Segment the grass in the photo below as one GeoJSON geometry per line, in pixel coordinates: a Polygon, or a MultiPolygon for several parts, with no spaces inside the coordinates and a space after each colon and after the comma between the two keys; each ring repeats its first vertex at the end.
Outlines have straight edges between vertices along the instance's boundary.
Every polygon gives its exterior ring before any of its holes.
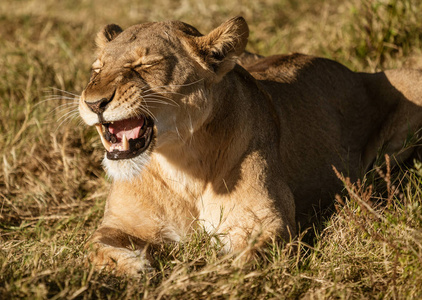
{"type": "Polygon", "coordinates": [[[5,299],[107,299],[228,298],[265,299],[296,298],[319,299],[333,298],[350,299],[374,298],[415,299],[422,297],[422,167],[419,162],[390,172],[373,171],[360,183],[352,183],[340,176],[345,184],[345,192],[336,198],[337,210],[331,217],[320,221],[321,230],[310,229],[284,247],[272,243],[251,262],[245,263],[232,256],[221,257],[216,255],[218,249],[209,242],[211,238],[202,232],[195,232],[189,242],[153,249],[156,269],[137,278],[121,277],[95,271],[85,263],[83,245],[100,222],[109,185],[100,164],[103,152],[98,136],[77,119],[71,93],[80,94],[88,80],[90,66],[93,60],[95,34],[107,23],[117,23],[124,27],[141,22],[178,18],[206,32],[233,15],[243,15],[250,25],[251,35],[248,50],[266,55],[278,53],[301,52],[332,58],[345,64],[353,70],[372,71],[400,67],[422,68],[420,13],[422,5],[418,0],[295,1],[291,0],[239,1],[206,0],[102,1],[4,0],[0,4],[0,187],[0,298],[5,299]]]}

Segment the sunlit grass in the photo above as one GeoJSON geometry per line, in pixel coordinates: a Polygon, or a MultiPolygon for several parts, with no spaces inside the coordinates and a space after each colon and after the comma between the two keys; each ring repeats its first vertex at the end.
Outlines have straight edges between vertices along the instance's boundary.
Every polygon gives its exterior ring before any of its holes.
{"type": "Polygon", "coordinates": [[[98,272],[86,264],[84,244],[101,220],[109,184],[100,165],[103,152],[98,136],[73,114],[72,96],[63,91],[79,94],[87,83],[90,66],[94,59],[94,36],[105,24],[116,23],[124,27],[140,22],[177,19],[190,23],[205,33],[232,16],[243,15],[249,23],[251,32],[248,50],[266,55],[299,52],[332,58],[357,71],[371,71],[404,66],[422,68],[420,13],[422,2],[414,0],[316,1],[269,0],[263,1],[182,0],[130,1],[64,1],[42,0],[15,1],[7,0],[0,3],[0,206],[0,298],[53,299],[83,299],[184,298],[188,299],[215,298],[277,299],[284,298],[405,298],[418,299],[422,293],[422,168],[420,163],[388,173],[388,179],[375,170],[362,185],[342,179],[347,187],[344,194],[337,199],[337,210],[328,220],[319,220],[318,230],[311,229],[286,245],[270,244],[250,262],[241,261],[235,256],[218,256],[216,247],[202,231],[196,232],[185,244],[173,244],[152,248],[155,269],[137,278],[120,277],[104,272],[98,272]],[[375,187],[368,193],[369,182],[375,187]]]}

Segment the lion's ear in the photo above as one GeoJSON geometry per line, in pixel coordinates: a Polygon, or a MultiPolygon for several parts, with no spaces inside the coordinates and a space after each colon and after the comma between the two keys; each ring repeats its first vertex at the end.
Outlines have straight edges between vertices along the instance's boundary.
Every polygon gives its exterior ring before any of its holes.
{"type": "Polygon", "coordinates": [[[237,57],[244,52],[248,39],[249,33],[249,29],[247,24],[243,17],[235,17],[225,22],[205,36],[199,37],[197,38],[197,42],[201,55],[208,67],[216,73],[220,77],[221,77],[231,70],[235,65],[237,57]]]}
{"type": "Polygon", "coordinates": [[[121,27],[117,25],[113,24],[109,24],[104,27],[97,35],[96,39],[96,43],[97,47],[102,48],[109,42],[111,41],[118,35],[123,31],[121,27]]]}

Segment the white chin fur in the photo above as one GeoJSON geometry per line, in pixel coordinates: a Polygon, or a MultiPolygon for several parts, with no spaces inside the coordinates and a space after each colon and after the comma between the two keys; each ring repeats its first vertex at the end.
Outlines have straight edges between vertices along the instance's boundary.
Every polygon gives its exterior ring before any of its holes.
{"type": "Polygon", "coordinates": [[[147,153],[143,153],[138,156],[130,159],[112,160],[109,159],[105,156],[103,160],[103,165],[105,168],[108,176],[114,180],[119,180],[128,181],[133,179],[136,177],[140,176],[143,169],[149,162],[150,158],[147,153]]]}

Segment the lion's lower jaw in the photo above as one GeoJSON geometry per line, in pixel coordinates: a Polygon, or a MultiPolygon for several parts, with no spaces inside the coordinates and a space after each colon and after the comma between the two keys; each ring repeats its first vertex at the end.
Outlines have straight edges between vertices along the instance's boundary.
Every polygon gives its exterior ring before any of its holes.
{"type": "Polygon", "coordinates": [[[108,176],[114,180],[118,180],[129,181],[135,178],[140,176],[143,169],[149,163],[150,159],[150,155],[147,153],[143,153],[138,156],[130,159],[112,160],[109,159],[105,156],[103,160],[103,165],[106,171],[108,176]]]}

